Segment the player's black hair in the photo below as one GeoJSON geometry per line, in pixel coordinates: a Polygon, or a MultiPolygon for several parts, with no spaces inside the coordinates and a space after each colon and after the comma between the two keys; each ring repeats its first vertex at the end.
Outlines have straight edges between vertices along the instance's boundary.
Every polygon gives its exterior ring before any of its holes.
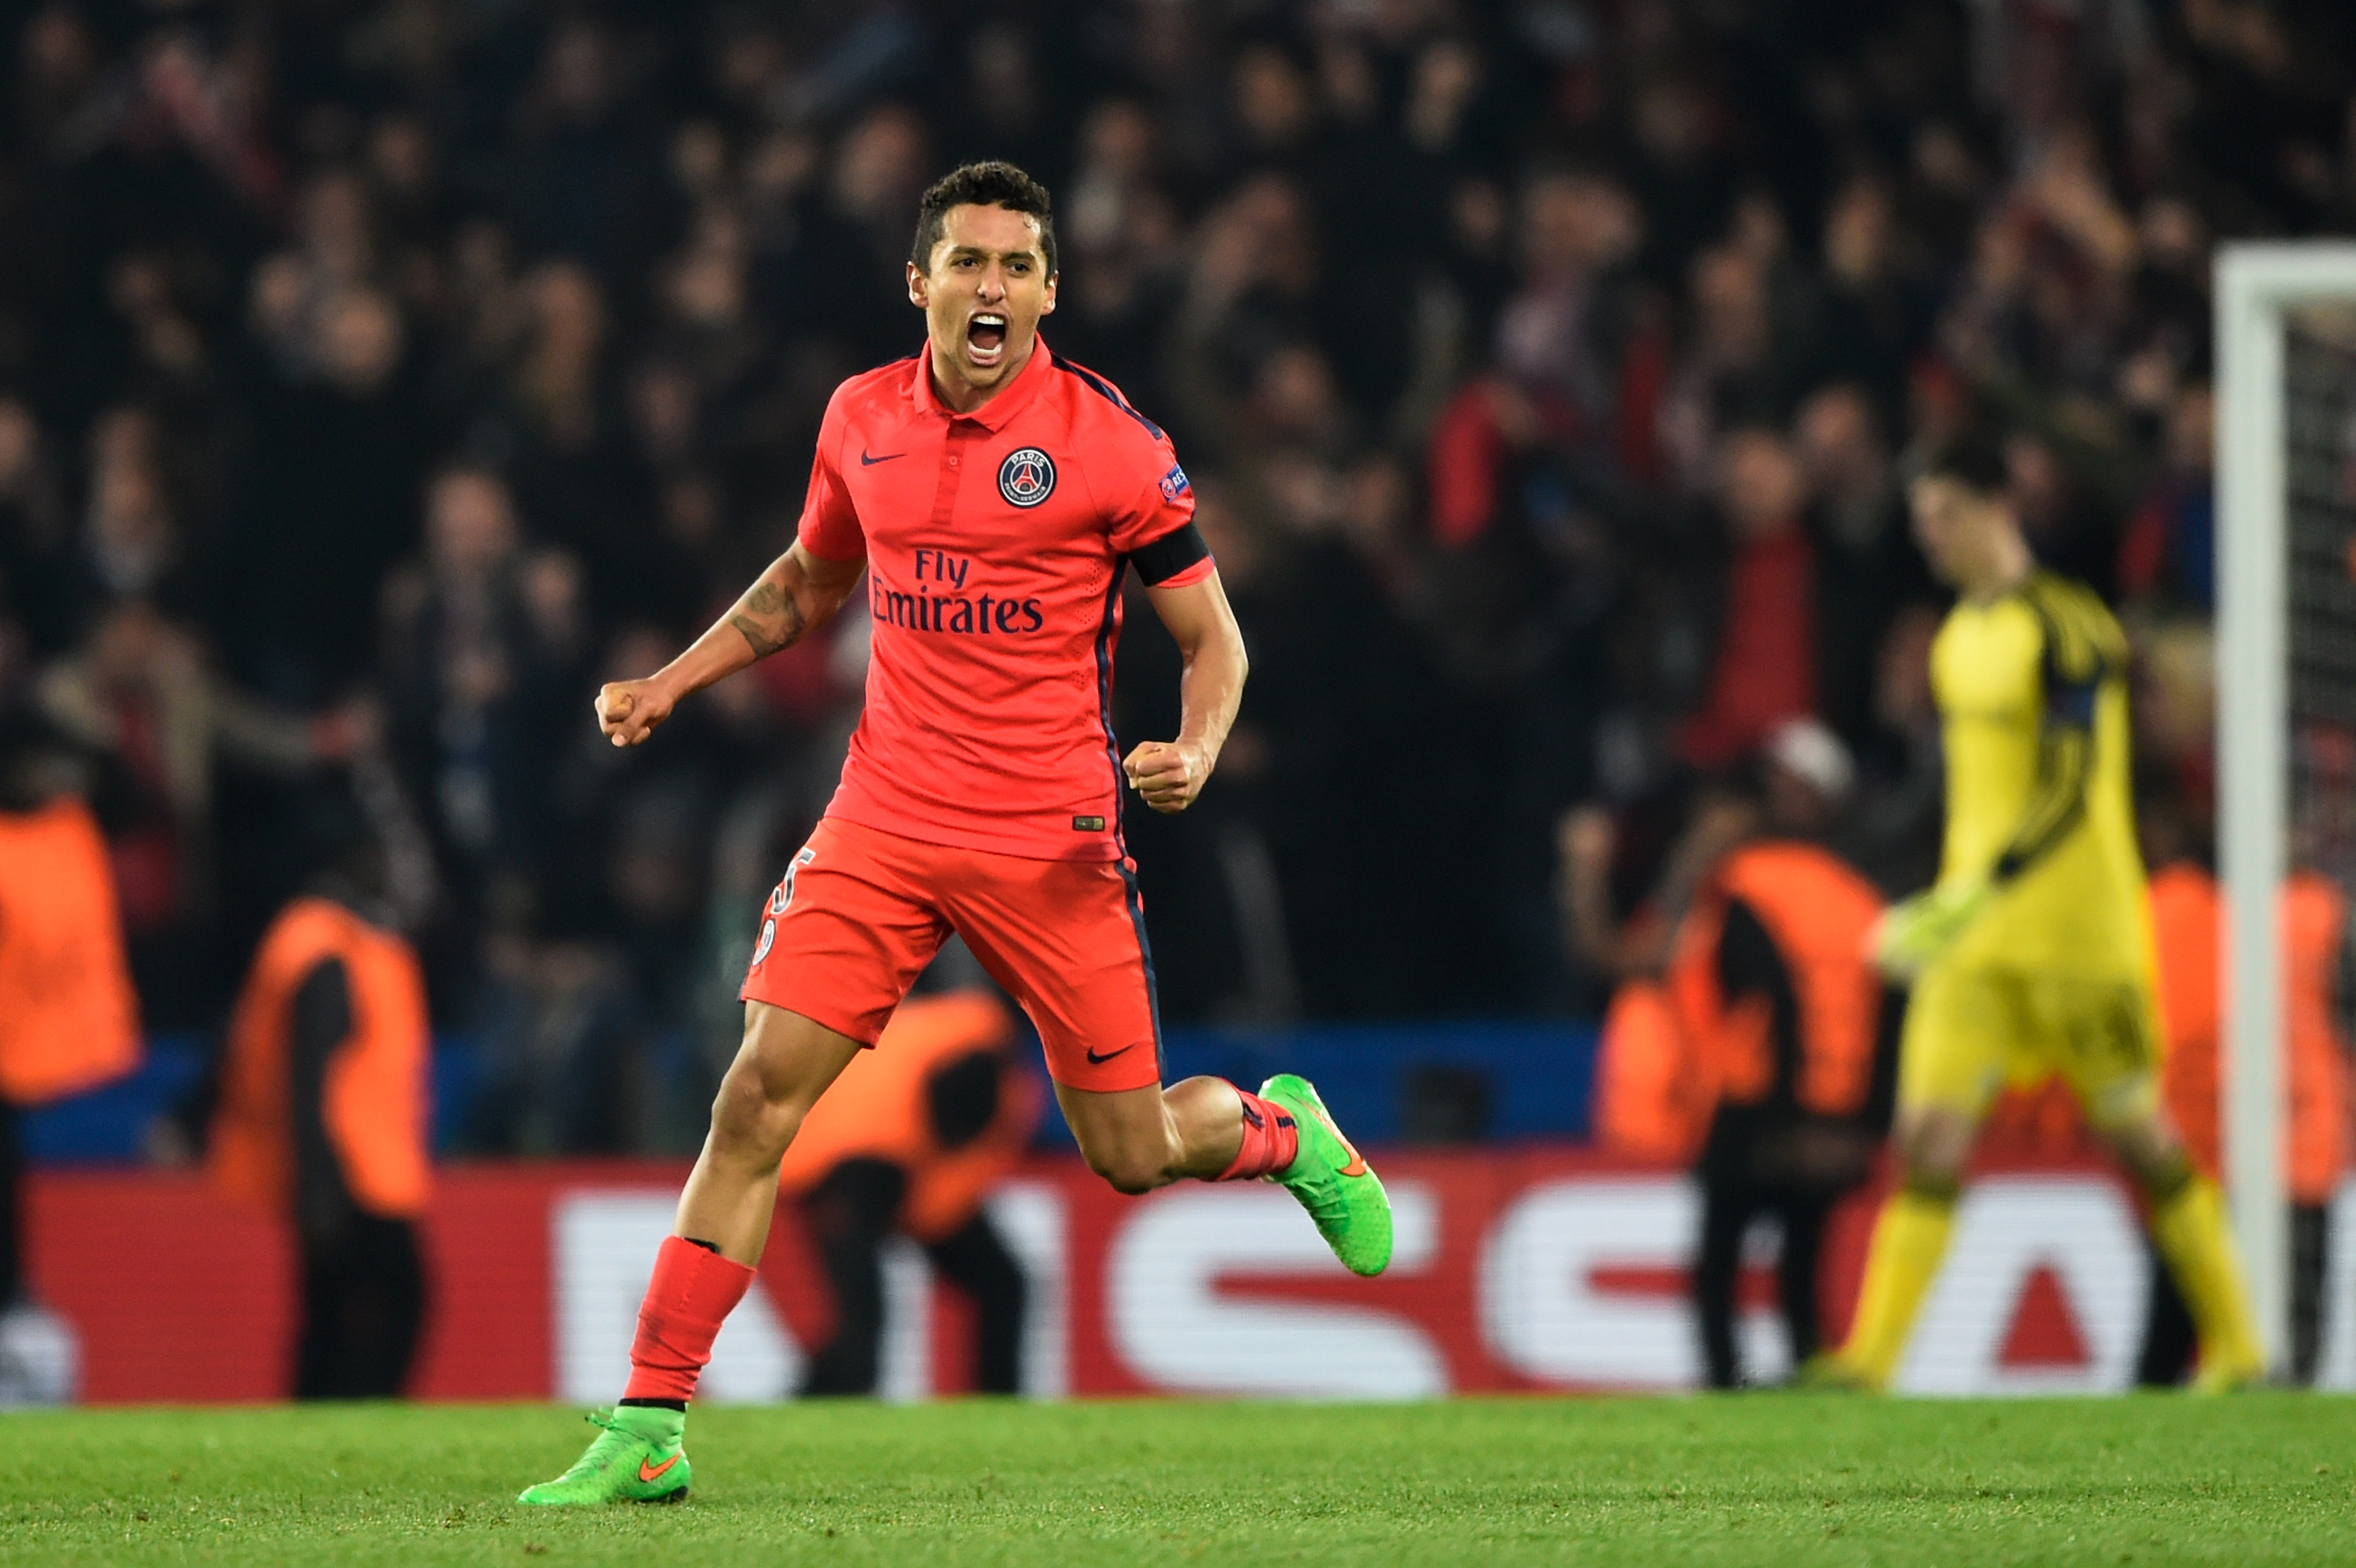
{"type": "Polygon", "coordinates": [[[1951,442],[1929,457],[1919,471],[1918,477],[1948,479],[1983,498],[2003,494],[2010,482],[2003,439],[1997,432],[1973,429],[1951,442]]]}
{"type": "Polygon", "coordinates": [[[995,206],[1036,219],[1047,272],[1054,277],[1059,267],[1051,197],[1047,188],[1016,165],[995,160],[965,164],[932,185],[923,194],[910,261],[921,272],[927,271],[932,251],[943,237],[947,211],[959,205],[995,206]]]}

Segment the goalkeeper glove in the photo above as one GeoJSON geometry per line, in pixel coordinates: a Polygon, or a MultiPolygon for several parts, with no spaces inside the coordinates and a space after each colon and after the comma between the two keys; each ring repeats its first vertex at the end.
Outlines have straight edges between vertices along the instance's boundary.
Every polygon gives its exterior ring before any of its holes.
{"type": "Polygon", "coordinates": [[[1893,979],[1911,980],[1926,969],[1984,910],[1993,891],[1986,879],[1976,879],[1943,884],[1890,907],[1875,927],[1872,941],[1873,956],[1879,968],[1893,979]]]}

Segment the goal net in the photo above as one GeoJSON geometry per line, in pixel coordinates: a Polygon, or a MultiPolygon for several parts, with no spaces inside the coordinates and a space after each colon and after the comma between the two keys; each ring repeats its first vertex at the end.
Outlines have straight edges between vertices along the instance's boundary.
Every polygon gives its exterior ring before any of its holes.
{"type": "Polygon", "coordinates": [[[2320,871],[2346,889],[2356,881],[2356,304],[2291,310],[2285,318],[2286,601],[2290,735],[2289,864],[2320,871]]]}
{"type": "Polygon", "coordinates": [[[2289,1339],[2291,1232],[2286,1178],[2286,1036],[2290,1024],[2280,910],[2284,880],[2296,869],[2319,872],[2346,889],[2356,888],[2356,244],[2229,245],[2217,264],[2219,853],[2226,890],[2225,973],[2270,982],[2231,985],[2221,1061],[2224,1176],[2257,1316],[2276,1368],[2284,1366],[2289,1339]]]}

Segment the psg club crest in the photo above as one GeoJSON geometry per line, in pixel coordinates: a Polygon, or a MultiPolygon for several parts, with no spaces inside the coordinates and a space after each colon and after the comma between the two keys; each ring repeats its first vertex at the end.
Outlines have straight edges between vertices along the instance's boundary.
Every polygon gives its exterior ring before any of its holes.
{"type": "Polygon", "coordinates": [[[1043,451],[1034,447],[1025,447],[1011,453],[1002,462],[998,475],[999,487],[1006,502],[1020,508],[1034,507],[1048,498],[1055,487],[1056,474],[1053,460],[1043,451]]]}

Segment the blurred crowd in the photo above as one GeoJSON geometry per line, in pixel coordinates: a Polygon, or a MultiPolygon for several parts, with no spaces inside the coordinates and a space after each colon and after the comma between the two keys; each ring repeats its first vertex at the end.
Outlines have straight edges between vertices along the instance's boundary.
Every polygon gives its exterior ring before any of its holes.
{"type": "MultiPolygon", "coordinates": [[[[1132,817],[1167,1012],[1174,1021],[1593,1010],[1612,975],[1563,938],[1564,853],[1632,904],[1655,881],[1698,780],[1741,764],[1794,717],[1815,715],[1847,753],[1847,849],[1887,890],[1927,881],[1935,848],[1938,758],[1923,657],[1941,603],[1907,534],[1907,454],[1992,418],[2008,429],[2015,497],[2040,551],[2125,607],[2145,655],[2140,736],[2158,773],[2198,798],[2207,789],[2211,246],[2223,238],[2344,230],[2356,219],[2356,14],[2329,0],[1379,0],[778,5],[445,0],[93,0],[10,7],[0,158],[0,699],[9,736],[70,750],[105,829],[150,1029],[216,1029],[257,933],[303,875],[297,821],[307,792],[354,789],[381,832],[444,1032],[476,1040],[483,1076],[460,1144],[487,1149],[663,1147],[700,1127],[760,892],[822,806],[858,704],[865,637],[856,618],[701,698],[639,753],[601,745],[587,704],[599,679],[647,673],[715,614],[791,537],[820,411],[837,380],[917,345],[901,276],[921,187],[963,158],[1009,157],[1050,184],[1066,265],[1047,337],[1172,431],[1253,652],[1253,681],[1215,787],[1183,819],[1132,817]]],[[[1150,616],[1131,617],[1117,711],[1125,740],[1173,730],[1177,657],[1150,616]]]]}

